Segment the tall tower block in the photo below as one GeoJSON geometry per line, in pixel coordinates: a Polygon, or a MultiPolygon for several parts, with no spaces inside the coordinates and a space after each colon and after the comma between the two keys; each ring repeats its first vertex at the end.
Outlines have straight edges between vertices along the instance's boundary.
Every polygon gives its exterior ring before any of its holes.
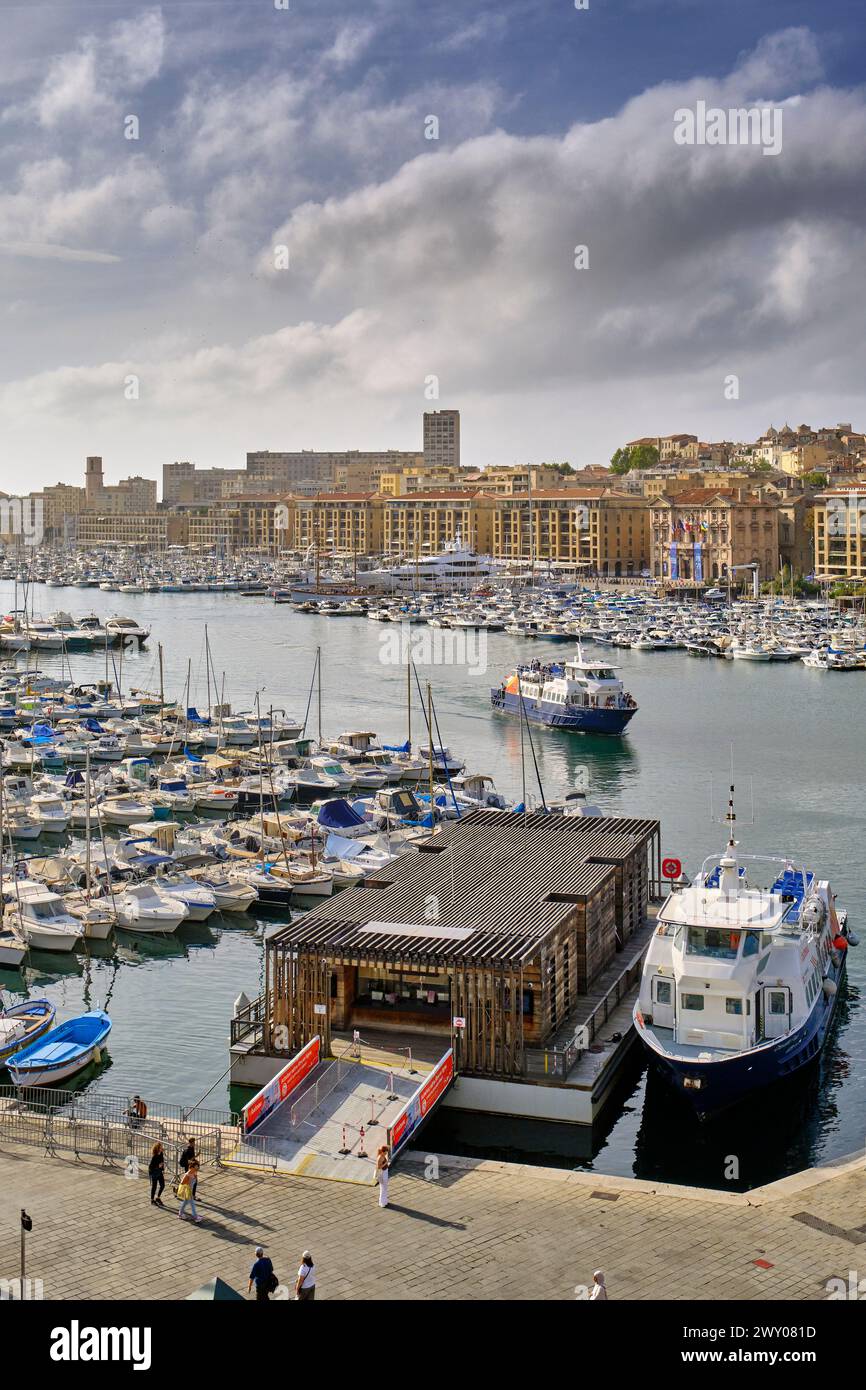
{"type": "Polygon", "coordinates": [[[86,501],[89,503],[97,501],[103,490],[103,468],[101,456],[87,456],[86,463],[85,481],[86,501]]]}

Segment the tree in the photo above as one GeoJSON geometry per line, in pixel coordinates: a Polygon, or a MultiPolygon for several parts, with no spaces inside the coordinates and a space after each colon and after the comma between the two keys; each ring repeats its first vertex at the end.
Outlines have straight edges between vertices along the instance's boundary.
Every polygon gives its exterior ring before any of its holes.
{"type": "Polygon", "coordinates": [[[632,448],[629,452],[629,463],[630,469],[644,469],[656,466],[659,460],[659,451],[654,445],[639,445],[632,448]]]}
{"type": "Polygon", "coordinates": [[[629,451],[626,449],[618,448],[612,457],[610,463],[610,468],[611,472],[617,475],[625,475],[629,470],[629,451]]]}
{"type": "Polygon", "coordinates": [[[808,486],[821,489],[826,487],[828,483],[828,476],[817,470],[811,470],[803,475],[802,481],[808,486]]]}
{"type": "Polygon", "coordinates": [[[659,461],[659,451],[654,445],[634,445],[631,449],[623,448],[618,448],[611,459],[611,472],[617,475],[623,475],[634,469],[644,469],[654,467],[659,461]]]}

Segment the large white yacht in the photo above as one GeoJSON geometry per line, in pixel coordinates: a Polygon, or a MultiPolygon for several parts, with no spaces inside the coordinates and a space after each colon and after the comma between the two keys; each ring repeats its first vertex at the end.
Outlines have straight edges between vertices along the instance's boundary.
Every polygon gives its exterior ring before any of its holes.
{"type": "Polygon", "coordinates": [[[387,568],[363,572],[364,581],[397,591],[447,592],[470,588],[491,574],[491,565],[488,557],[478,556],[458,535],[453,542],[447,543],[441,553],[420,556],[416,559],[387,568]]]}

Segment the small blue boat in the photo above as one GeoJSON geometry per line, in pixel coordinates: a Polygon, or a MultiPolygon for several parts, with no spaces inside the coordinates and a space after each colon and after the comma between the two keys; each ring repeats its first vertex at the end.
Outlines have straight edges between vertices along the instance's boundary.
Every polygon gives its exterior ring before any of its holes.
{"type": "Polygon", "coordinates": [[[5,1063],[16,1086],[45,1087],[75,1075],[94,1059],[110,1033],[112,1024],[108,1014],[101,1010],[94,1010],[67,1021],[48,1032],[35,1042],[10,1056],[5,1063]]]}
{"type": "Polygon", "coordinates": [[[4,1010],[0,1009],[0,1067],[4,1066],[7,1058],[15,1052],[33,1043],[51,1027],[55,1017],[55,1006],[45,999],[32,999],[11,1006],[4,1010]]]}

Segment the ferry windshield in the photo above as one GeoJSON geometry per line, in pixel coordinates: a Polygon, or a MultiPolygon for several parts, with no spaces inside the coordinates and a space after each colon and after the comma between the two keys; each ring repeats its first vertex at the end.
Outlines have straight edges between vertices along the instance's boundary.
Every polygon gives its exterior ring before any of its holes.
{"type": "Polygon", "coordinates": [[[686,955],[701,956],[715,959],[732,960],[737,958],[741,933],[735,930],[689,927],[686,944],[686,955]]]}

